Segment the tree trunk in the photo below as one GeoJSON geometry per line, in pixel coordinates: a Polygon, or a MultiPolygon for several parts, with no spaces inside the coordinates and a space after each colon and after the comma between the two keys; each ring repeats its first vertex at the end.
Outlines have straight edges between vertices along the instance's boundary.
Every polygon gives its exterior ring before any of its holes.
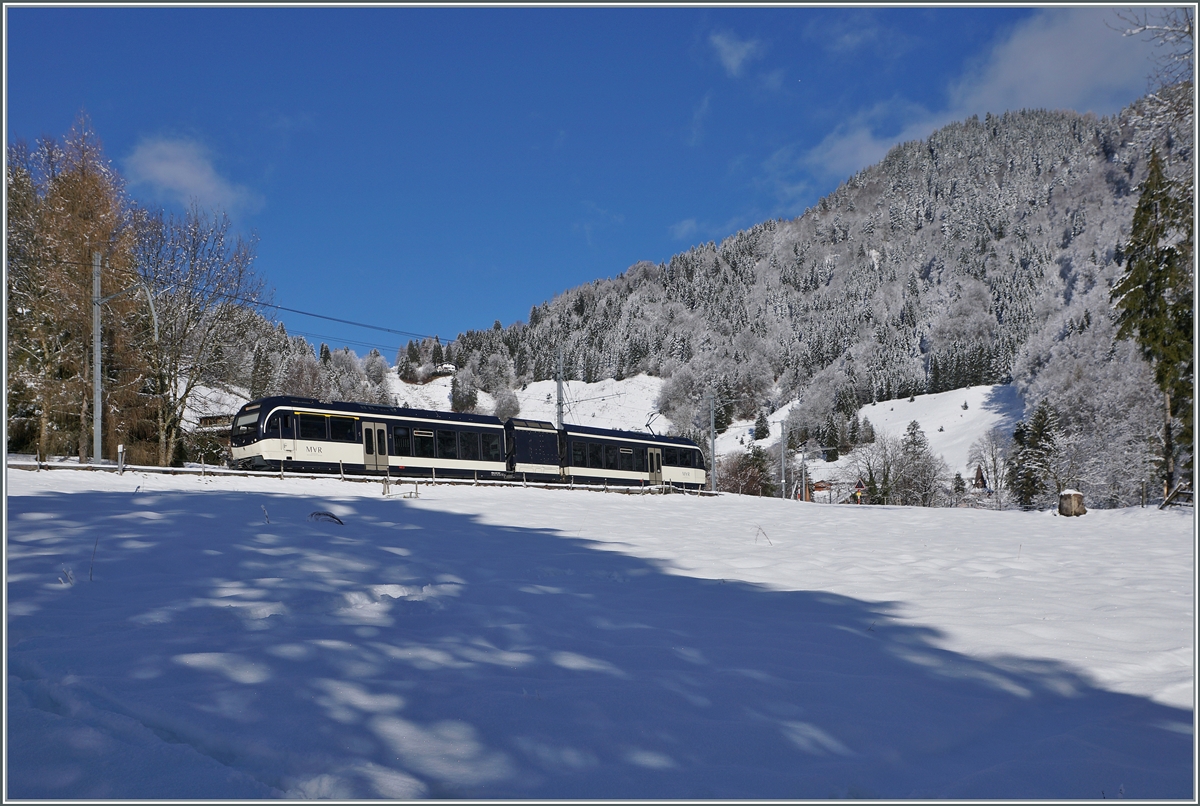
{"type": "MultiPolygon", "coordinates": [[[[39,427],[38,450],[38,460],[43,461],[47,458],[48,452],[49,427],[50,411],[48,367],[44,359],[41,366],[42,380],[41,387],[39,391],[39,427]]],[[[42,355],[46,357],[49,353],[45,337],[40,339],[42,346],[42,355]]]]}
{"type": "Polygon", "coordinates": [[[168,440],[165,409],[165,402],[160,398],[156,416],[157,424],[159,446],[158,451],[158,465],[164,467],[168,465],[167,454],[167,444],[168,440]]]}
{"type": "Polygon", "coordinates": [[[79,442],[78,449],[79,460],[80,464],[85,464],[87,460],[88,444],[88,412],[89,410],[87,390],[85,386],[84,390],[83,401],[80,410],[79,442]]]}
{"type": "Polygon", "coordinates": [[[1170,392],[1165,392],[1164,445],[1164,462],[1163,466],[1164,474],[1164,502],[1174,486],[1174,448],[1171,424],[1171,401],[1170,392]]]}

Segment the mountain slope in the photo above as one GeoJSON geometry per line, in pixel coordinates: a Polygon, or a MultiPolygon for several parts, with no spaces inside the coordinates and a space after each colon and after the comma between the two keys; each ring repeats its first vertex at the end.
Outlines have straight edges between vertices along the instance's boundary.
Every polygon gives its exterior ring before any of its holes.
{"type": "Polygon", "coordinates": [[[561,347],[567,377],[588,381],[647,372],[670,379],[664,390],[663,409],[682,428],[696,417],[704,392],[717,387],[743,417],[806,393],[816,419],[837,407],[845,414],[871,400],[1008,380],[1027,343],[1060,311],[1096,305],[1119,272],[1119,244],[1126,235],[1152,141],[1178,165],[1191,165],[1191,140],[1135,104],[1115,118],[1031,109],[950,124],[927,139],[898,145],[882,162],[861,171],[795,221],[767,221],[721,242],[698,245],[662,264],[639,263],[617,277],[575,288],[531,310],[528,323],[460,335],[456,361],[477,371],[489,361],[506,363],[518,381],[552,378],[561,347]]]}

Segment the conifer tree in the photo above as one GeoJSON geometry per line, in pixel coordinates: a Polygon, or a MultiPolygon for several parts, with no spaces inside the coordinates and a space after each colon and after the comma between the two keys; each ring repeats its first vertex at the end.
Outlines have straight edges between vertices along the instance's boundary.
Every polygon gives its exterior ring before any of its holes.
{"type": "Polygon", "coordinates": [[[1048,491],[1048,480],[1058,437],[1058,417],[1048,400],[1043,400],[1038,406],[1029,422],[1019,421],[1014,429],[1013,440],[1007,471],[1006,483],[1018,505],[1024,509],[1031,509],[1037,504],[1040,497],[1048,491]]]}
{"type": "Polygon", "coordinates": [[[1174,484],[1176,441],[1171,420],[1178,416],[1184,424],[1177,438],[1190,456],[1192,451],[1193,347],[1193,232],[1191,192],[1166,177],[1162,160],[1155,149],[1151,153],[1148,172],[1133,219],[1129,240],[1123,247],[1127,270],[1111,292],[1118,313],[1119,338],[1134,338],[1146,359],[1153,363],[1156,381],[1165,397],[1161,471],[1166,495],[1174,484]]]}
{"type": "Polygon", "coordinates": [[[768,438],[770,433],[770,428],[765,411],[760,411],[756,419],[754,427],[754,440],[763,440],[768,438]]]}

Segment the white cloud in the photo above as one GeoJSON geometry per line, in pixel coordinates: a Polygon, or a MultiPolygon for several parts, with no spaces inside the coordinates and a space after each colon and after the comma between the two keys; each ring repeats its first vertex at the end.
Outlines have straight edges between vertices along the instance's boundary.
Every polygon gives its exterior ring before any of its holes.
{"type": "Polygon", "coordinates": [[[763,47],[758,40],[743,40],[729,32],[717,32],[710,35],[709,40],[716,51],[718,57],[728,74],[733,77],[739,76],[745,63],[763,52],[763,47]]]}
{"type": "Polygon", "coordinates": [[[864,110],[837,128],[799,159],[800,167],[827,178],[845,177],[880,160],[896,143],[925,138],[945,124],[977,115],[1032,108],[1064,109],[1101,114],[1115,113],[1146,90],[1153,45],[1123,36],[1106,24],[1113,16],[1111,8],[1092,7],[1073,9],[1046,9],[1013,28],[1010,34],[947,88],[947,103],[943,109],[931,109],[899,99],[864,110]]]}
{"type": "Polygon", "coordinates": [[[695,218],[691,218],[680,221],[669,227],[669,232],[672,238],[676,240],[683,240],[695,234],[698,229],[698,224],[695,218]]]}
{"type": "Polygon", "coordinates": [[[833,131],[803,156],[802,161],[808,170],[825,177],[847,178],[862,168],[879,162],[893,146],[899,143],[925,138],[938,128],[960,118],[957,112],[945,111],[936,113],[901,99],[893,99],[863,111],[833,131]],[[876,128],[883,123],[897,119],[907,121],[898,132],[887,134],[876,134],[876,128]]]}
{"type": "Polygon", "coordinates": [[[1115,22],[1113,10],[1108,8],[1046,9],[1016,28],[1012,36],[995,47],[986,62],[968,73],[951,88],[951,107],[963,115],[993,113],[1024,108],[1072,109],[1081,112],[1092,111],[1102,114],[1114,112],[1146,90],[1152,44],[1122,36],[1105,22],[1115,22]]]}
{"type": "Polygon", "coordinates": [[[186,205],[194,201],[204,208],[218,208],[230,213],[257,208],[262,202],[254,193],[244,186],[233,183],[217,173],[207,150],[199,143],[184,139],[148,138],[140,141],[134,151],[124,161],[125,173],[131,186],[144,188],[157,198],[163,198],[186,205]]]}
{"type": "MultiPolygon", "coordinates": [[[[820,35],[820,42],[828,51],[844,53],[852,51],[881,42],[885,38],[877,24],[872,21],[868,12],[860,12],[842,17],[836,21],[827,22],[820,35]]],[[[887,37],[894,42],[895,34],[887,37]]]]}

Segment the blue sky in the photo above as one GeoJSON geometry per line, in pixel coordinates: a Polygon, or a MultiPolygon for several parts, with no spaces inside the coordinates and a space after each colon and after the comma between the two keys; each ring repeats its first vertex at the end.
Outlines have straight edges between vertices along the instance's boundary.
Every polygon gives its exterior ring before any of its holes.
{"type": "MultiPolygon", "coordinates": [[[[1114,8],[271,8],[7,8],[6,142],[64,135],[84,110],[135,199],[179,211],[191,200],[229,212],[237,230],[259,237],[257,266],[279,305],[446,339],[464,330],[527,319],[529,308],[575,285],[619,274],[638,260],[663,261],[697,243],[720,239],[769,218],[797,216],[857,170],[878,161],[891,146],[970,115],[1036,106],[1111,114],[1146,91],[1153,46],[1118,34],[1114,8]]],[[[279,312],[289,331],[361,352],[376,344],[390,361],[404,337],[279,312]]]]}

